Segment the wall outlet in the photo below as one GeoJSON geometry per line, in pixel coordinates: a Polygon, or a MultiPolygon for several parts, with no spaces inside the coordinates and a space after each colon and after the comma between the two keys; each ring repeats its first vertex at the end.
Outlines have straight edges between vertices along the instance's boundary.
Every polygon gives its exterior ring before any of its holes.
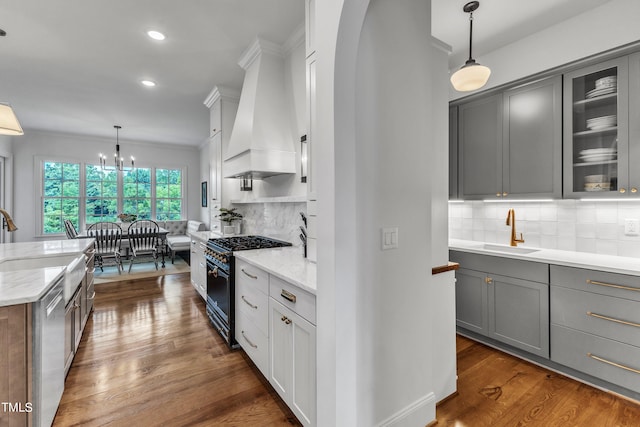
{"type": "Polygon", "coordinates": [[[398,227],[392,227],[390,228],[382,228],[381,232],[382,244],[382,250],[386,250],[391,249],[398,248],[398,227]]]}
{"type": "Polygon", "coordinates": [[[625,219],[624,228],[624,234],[627,236],[636,236],[640,235],[640,219],[625,219]]]}

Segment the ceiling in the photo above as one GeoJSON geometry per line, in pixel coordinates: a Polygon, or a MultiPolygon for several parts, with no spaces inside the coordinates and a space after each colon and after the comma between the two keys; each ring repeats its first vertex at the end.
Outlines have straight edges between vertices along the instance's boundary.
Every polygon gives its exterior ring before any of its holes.
{"type": "MultiPolygon", "coordinates": [[[[606,3],[611,0],[480,0],[480,6],[474,13],[473,40],[473,57],[482,64],[482,55],[504,46],[606,3]]],[[[453,50],[449,63],[451,69],[457,68],[463,65],[469,55],[469,14],[462,11],[467,0],[432,0],[432,35],[452,46],[453,50]]]]}
{"type": "MultiPolygon", "coordinates": [[[[202,103],[215,84],[240,89],[244,73],[236,61],[256,36],[282,45],[302,24],[304,17],[304,0],[125,0],[98,1],[76,0],[52,1],[34,0],[3,0],[0,4],[0,26],[8,35],[0,38],[0,101],[12,104],[26,132],[35,129],[115,138],[114,124],[121,125],[121,139],[198,146],[208,137],[208,111],[202,103]],[[145,35],[150,28],[166,33],[167,39],[161,42],[152,40],[145,35]],[[140,82],[143,78],[158,82],[155,88],[143,87],[140,82]]],[[[608,0],[483,0],[474,15],[474,58],[604,3],[608,0]]],[[[461,10],[465,1],[433,0],[433,34],[453,47],[450,65],[462,64],[468,54],[468,15],[461,10]]]]}

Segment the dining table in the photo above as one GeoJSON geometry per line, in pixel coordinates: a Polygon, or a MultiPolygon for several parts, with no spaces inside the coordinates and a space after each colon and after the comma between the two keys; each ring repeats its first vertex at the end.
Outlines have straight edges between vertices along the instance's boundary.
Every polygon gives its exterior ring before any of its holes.
{"type": "MultiPolygon", "coordinates": [[[[166,238],[169,232],[169,231],[161,227],[158,230],[159,246],[162,258],[161,261],[162,268],[165,268],[165,254],[167,246],[166,238]]],[[[127,228],[123,227],[122,230],[122,236],[121,249],[126,249],[126,254],[125,258],[128,259],[129,255],[128,226],[127,228]]],[[[90,237],[86,230],[82,230],[77,236],[77,238],[86,238],[90,237]]]]}

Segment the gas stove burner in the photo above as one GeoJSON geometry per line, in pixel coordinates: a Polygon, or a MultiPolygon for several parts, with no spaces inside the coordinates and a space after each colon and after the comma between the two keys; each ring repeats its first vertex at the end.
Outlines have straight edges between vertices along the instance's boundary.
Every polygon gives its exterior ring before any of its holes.
{"type": "Polygon", "coordinates": [[[231,252],[236,251],[256,249],[271,248],[287,246],[291,246],[291,243],[261,236],[249,235],[251,236],[242,236],[222,238],[210,239],[208,245],[210,247],[222,251],[231,252]]]}

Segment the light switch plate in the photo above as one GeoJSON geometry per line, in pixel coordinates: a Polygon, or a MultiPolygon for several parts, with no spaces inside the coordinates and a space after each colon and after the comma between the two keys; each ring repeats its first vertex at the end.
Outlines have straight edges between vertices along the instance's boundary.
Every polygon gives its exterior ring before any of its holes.
{"type": "Polygon", "coordinates": [[[624,234],[627,236],[636,236],[640,235],[640,219],[625,219],[624,228],[624,234]]]}
{"type": "Polygon", "coordinates": [[[398,235],[399,231],[398,227],[388,227],[386,228],[382,228],[381,230],[382,250],[385,250],[398,248],[398,235]]]}

